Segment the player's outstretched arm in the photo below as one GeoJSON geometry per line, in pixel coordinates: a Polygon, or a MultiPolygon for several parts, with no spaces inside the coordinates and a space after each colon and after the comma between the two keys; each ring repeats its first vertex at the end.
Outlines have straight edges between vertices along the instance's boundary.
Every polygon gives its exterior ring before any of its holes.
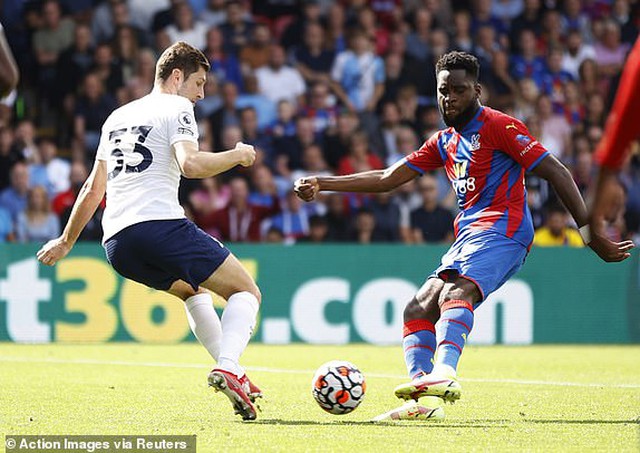
{"type": "Polygon", "coordinates": [[[53,265],[58,261],[67,255],[77,240],[81,232],[94,214],[98,206],[102,200],[106,191],[107,173],[107,166],[106,161],[100,160],[96,160],[91,173],[85,182],[77,198],[68,221],[61,236],[46,243],[37,253],[37,257],[39,261],[46,265],[53,265]]]}
{"type": "Polygon", "coordinates": [[[172,145],[173,152],[174,152],[182,173],[185,177],[194,179],[210,177],[226,171],[238,165],[247,167],[253,164],[256,157],[254,146],[238,142],[233,150],[213,153],[199,151],[197,143],[189,141],[180,141],[172,145]]]}
{"type": "Polygon", "coordinates": [[[17,86],[19,79],[19,74],[18,67],[6,39],[2,26],[0,24],[0,98],[8,94],[17,86]]]}
{"type": "Polygon", "coordinates": [[[590,232],[587,223],[587,209],[579,191],[568,169],[552,155],[547,155],[533,171],[536,175],[545,179],[550,183],[561,200],[573,217],[579,227],[585,243],[602,259],[607,262],[615,262],[624,260],[630,256],[629,252],[634,246],[633,241],[612,242],[598,232],[594,231],[590,232]]]}
{"type": "Polygon", "coordinates": [[[401,161],[384,170],[377,170],[341,176],[314,176],[301,178],[296,181],[294,185],[294,190],[298,197],[305,201],[312,201],[318,192],[323,191],[354,192],[386,192],[392,190],[418,176],[418,172],[410,168],[401,161]]]}

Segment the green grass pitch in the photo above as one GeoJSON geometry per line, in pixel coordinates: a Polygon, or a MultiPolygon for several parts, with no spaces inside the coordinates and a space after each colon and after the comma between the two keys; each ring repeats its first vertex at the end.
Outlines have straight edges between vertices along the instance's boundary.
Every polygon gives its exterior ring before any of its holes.
{"type": "Polygon", "coordinates": [[[111,434],[115,435],[196,434],[198,452],[246,451],[376,451],[546,451],[640,451],[640,346],[597,346],[467,347],[462,358],[460,371],[463,394],[461,401],[446,407],[446,421],[370,424],[369,419],[399,404],[391,390],[404,381],[405,372],[400,347],[378,347],[369,345],[329,346],[290,345],[286,346],[250,345],[242,359],[251,376],[267,395],[257,421],[244,423],[232,411],[228,400],[205,386],[210,359],[198,344],[160,345],[124,344],[83,345],[16,345],[0,343],[0,434],[111,434]],[[320,410],[310,393],[312,373],[321,363],[334,359],[352,360],[364,373],[368,384],[364,403],[354,413],[336,417],[320,410]]]}

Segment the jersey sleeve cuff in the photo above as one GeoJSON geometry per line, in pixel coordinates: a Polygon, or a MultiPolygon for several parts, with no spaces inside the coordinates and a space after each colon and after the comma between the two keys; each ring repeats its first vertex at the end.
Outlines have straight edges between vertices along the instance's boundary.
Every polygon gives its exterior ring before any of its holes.
{"type": "Polygon", "coordinates": [[[405,158],[404,160],[403,158],[403,163],[410,168],[416,171],[422,175],[426,172],[425,171],[417,166],[411,163],[405,158]]]}
{"type": "Polygon", "coordinates": [[[527,167],[527,171],[531,171],[532,170],[539,165],[542,160],[550,154],[549,151],[545,151],[542,155],[537,158],[532,164],[527,167]]]}

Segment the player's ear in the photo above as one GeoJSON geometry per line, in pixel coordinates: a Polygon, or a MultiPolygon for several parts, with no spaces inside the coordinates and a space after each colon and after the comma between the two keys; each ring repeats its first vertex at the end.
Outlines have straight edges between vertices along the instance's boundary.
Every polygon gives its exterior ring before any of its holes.
{"type": "Polygon", "coordinates": [[[174,68],[171,73],[171,77],[176,83],[180,83],[184,82],[184,76],[183,71],[177,68],[174,68]]]}
{"type": "Polygon", "coordinates": [[[481,99],[482,95],[482,86],[479,82],[475,82],[475,87],[474,87],[477,98],[477,99],[481,99]]]}

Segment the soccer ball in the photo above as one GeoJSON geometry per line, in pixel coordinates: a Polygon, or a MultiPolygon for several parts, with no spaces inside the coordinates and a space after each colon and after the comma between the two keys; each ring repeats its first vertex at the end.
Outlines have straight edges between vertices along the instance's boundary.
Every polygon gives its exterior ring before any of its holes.
{"type": "Polygon", "coordinates": [[[346,414],[355,410],[364,398],[366,387],[364,376],[356,366],[349,362],[335,360],[326,363],[320,366],[313,377],[312,386],[312,393],[319,406],[327,412],[337,415],[346,414]]]}

